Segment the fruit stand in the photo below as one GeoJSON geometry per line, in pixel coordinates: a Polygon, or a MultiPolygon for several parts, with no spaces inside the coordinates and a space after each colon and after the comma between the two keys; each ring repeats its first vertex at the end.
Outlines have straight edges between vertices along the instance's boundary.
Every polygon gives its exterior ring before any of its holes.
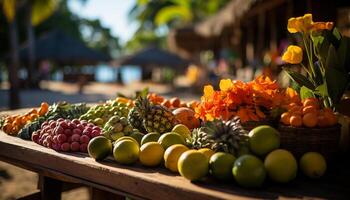
{"type": "MultiPolygon", "coordinates": [[[[127,166],[116,164],[111,157],[101,162],[96,162],[85,153],[60,153],[46,148],[29,141],[22,140],[5,134],[1,131],[0,136],[0,160],[38,173],[42,176],[49,177],[62,182],[68,182],[77,183],[111,193],[129,196],[138,199],[202,199],[223,199],[276,198],[314,198],[337,199],[347,199],[350,195],[348,178],[350,177],[349,169],[350,165],[349,160],[334,165],[321,180],[312,180],[304,178],[299,178],[294,182],[284,185],[269,183],[262,188],[258,189],[246,189],[231,183],[224,183],[209,179],[207,181],[199,183],[192,183],[180,176],[172,173],[160,167],[156,168],[145,168],[138,164],[133,166],[127,166]]],[[[60,187],[52,188],[46,192],[48,199],[54,199],[53,194],[58,194],[53,189],[60,190],[60,187]]]]}
{"type": "Polygon", "coordinates": [[[345,151],[341,152],[339,144],[348,144],[350,121],[349,117],[341,113],[339,106],[350,80],[345,64],[350,62],[350,38],[342,37],[331,22],[313,22],[311,13],[288,21],[288,31],[292,33],[302,33],[309,63],[307,67],[302,64],[302,48],[290,45],[282,57],[283,62],[294,65],[300,65],[306,74],[284,69],[296,86],[283,88],[270,77],[261,75],[248,82],[238,80],[222,79],[218,85],[206,85],[203,89],[203,94],[199,101],[185,102],[177,97],[170,99],[155,93],[149,93],[148,89],[137,92],[134,97],[119,97],[93,105],[58,102],[50,105],[43,101],[39,109],[34,108],[0,113],[0,160],[37,172],[40,176],[39,192],[31,195],[45,199],[59,199],[66,184],[85,185],[91,188],[92,199],[105,199],[130,197],[136,199],[240,199],[261,198],[265,199],[286,198],[307,198],[348,199],[350,195],[349,185],[350,171],[350,162],[345,151]],[[314,63],[315,56],[318,60],[314,63]]]}

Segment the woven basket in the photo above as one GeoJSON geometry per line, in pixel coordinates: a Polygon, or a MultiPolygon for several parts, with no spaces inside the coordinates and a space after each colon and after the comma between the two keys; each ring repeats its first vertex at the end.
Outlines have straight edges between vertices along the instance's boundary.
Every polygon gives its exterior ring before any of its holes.
{"type": "Polygon", "coordinates": [[[245,130],[249,132],[250,131],[256,127],[262,125],[267,125],[271,126],[272,124],[271,122],[266,120],[267,121],[248,121],[241,124],[244,130],[245,130]]]}
{"type": "Polygon", "coordinates": [[[327,160],[332,159],[335,155],[338,150],[341,130],[340,124],[330,127],[322,128],[298,128],[289,126],[285,126],[281,124],[277,127],[280,134],[281,142],[281,147],[290,151],[299,159],[303,154],[307,152],[314,151],[318,152],[324,155],[327,160]]]}

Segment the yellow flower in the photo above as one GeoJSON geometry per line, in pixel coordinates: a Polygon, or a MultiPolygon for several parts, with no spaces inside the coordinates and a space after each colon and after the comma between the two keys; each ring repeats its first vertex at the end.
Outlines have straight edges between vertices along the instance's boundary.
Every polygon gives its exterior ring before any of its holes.
{"type": "Polygon", "coordinates": [[[313,22],[312,19],[312,14],[305,14],[304,16],[295,18],[294,17],[289,19],[288,22],[287,28],[290,33],[304,32],[308,32],[311,30],[313,22]]]}
{"type": "Polygon", "coordinates": [[[214,90],[213,86],[209,85],[206,85],[204,88],[204,96],[205,98],[209,98],[212,97],[213,93],[214,95],[214,90]]]}
{"type": "Polygon", "coordinates": [[[291,45],[287,48],[287,51],[283,54],[282,59],[284,61],[291,64],[296,64],[301,63],[303,56],[303,52],[302,50],[299,46],[291,45]]]}
{"type": "Polygon", "coordinates": [[[232,80],[228,79],[222,79],[219,84],[219,85],[221,91],[226,91],[230,89],[233,85],[232,80]]]}
{"type": "Polygon", "coordinates": [[[332,29],[334,24],[332,23],[334,22],[315,22],[314,24],[313,22],[312,29],[313,31],[326,30],[330,30],[332,29]]]}

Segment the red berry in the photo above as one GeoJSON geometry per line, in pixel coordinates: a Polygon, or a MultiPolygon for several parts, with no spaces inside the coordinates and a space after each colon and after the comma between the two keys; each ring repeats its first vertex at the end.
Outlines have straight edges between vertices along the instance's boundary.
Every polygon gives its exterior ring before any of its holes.
{"type": "Polygon", "coordinates": [[[55,129],[54,133],[57,135],[64,133],[64,128],[61,126],[57,126],[55,129]]]}
{"type": "Polygon", "coordinates": [[[79,151],[80,149],[80,144],[77,142],[72,142],[70,145],[70,149],[73,151],[79,151]]]}
{"type": "Polygon", "coordinates": [[[68,123],[69,128],[73,130],[74,129],[76,128],[76,124],[71,122],[72,123],[68,123]]]}
{"type": "Polygon", "coordinates": [[[88,124],[86,120],[81,120],[80,124],[81,122],[81,126],[82,124],[84,127],[87,126],[87,124],[88,124]]]}
{"type": "Polygon", "coordinates": [[[97,126],[95,126],[91,129],[96,130],[100,132],[101,130],[101,128],[97,126]]]}
{"type": "Polygon", "coordinates": [[[91,128],[95,127],[95,125],[91,123],[89,123],[88,122],[87,127],[91,127],[91,128]]]}
{"type": "Polygon", "coordinates": [[[54,143],[58,143],[58,135],[54,135],[56,136],[53,136],[52,141],[54,143]]]}
{"type": "Polygon", "coordinates": [[[83,132],[83,134],[87,134],[88,135],[92,132],[92,128],[90,127],[86,127],[83,132]]]}
{"type": "Polygon", "coordinates": [[[78,124],[77,127],[79,129],[82,131],[86,128],[81,124],[78,124]]]}
{"type": "Polygon", "coordinates": [[[91,135],[91,138],[96,137],[100,135],[100,131],[94,130],[93,130],[90,135],[91,135]]]}
{"type": "Polygon", "coordinates": [[[72,141],[72,136],[68,136],[67,141],[67,142],[71,143],[72,141]]]}
{"type": "Polygon", "coordinates": [[[56,144],[56,143],[52,145],[52,148],[57,151],[60,151],[62,149],[60,147],[62,146],[60,144],[56,144]]]}
{"type": "Polygon", "coordinates": [[[80,145],[80,152],[87,152],[87,144],[85,143],[81,144],[80,145]]]}
{"type": "Polygon", "coordinates": [[[53,121],[49,123],[51,128],[55,128],[57,123],[55,122],[57,121],[53,121]]]}
{"type": "Polygon", "coordinates": [[[64,134],[68,136],[72,135],[72,131],[69,129],[65,129],[64,132],[64,134]]]}
{"type": "Polygon", "coordinates": [[[61,127],[65,129],[69,127],[68,126],[67,122],[63,121],[62,120],[59,124],[61,127]]]}
{"type": "Polygon", "coordinates": [[[63,143],[67,140],[67,136],[63,134],[61,134],[57,136],[57,140],[59,143],[63,143]]]}
{"type": "Polygon", "coordinates": [[[46,139],[42,142],[43,146],[48,147],[48,141],[46,139]]]}
{"type": "Polygon", "coordinates": [[[79,142],[80,140],[80,135],[78,134],[73,134],[72,136],[72,140],[71,138],[72,142],[79,142]]]}
{"type": "Polygon", "coordinates": [[[62,118],[60,118],[55,121],[60,122],[64,121],[64,119],[62,118]]]}
{"type": "Polygon", "coordinates": [[[90,140],[89,136],[85,135],[82,135],[80,138],[80,143],[83,144],[83,143],[88,144],[90,140]]]}
{"type": "Polygon", "coordinates": [[[76,129],[73,129],[73,134],[76,134],[81,135],[82,131],[78,128],[74,128],[76,129]]]}
{"type": "Polygon", "coordinates": [[[39,138],[39,134],[36,132],[34,132],[31,137],[31,140],[37,143],[38,143],[39,138]]]}
{"type": "Polygon", "coordinates": [[[71,122],[77,125],[80,124],[80,120],[76,119],[73,119],[71,122]]]}
{"type": "Polygon", "coordinates": [[[66,142],[67,143],[63,143],[60,147],[62,151],[68,152],[70,149],[70,144],[66,142]]]}

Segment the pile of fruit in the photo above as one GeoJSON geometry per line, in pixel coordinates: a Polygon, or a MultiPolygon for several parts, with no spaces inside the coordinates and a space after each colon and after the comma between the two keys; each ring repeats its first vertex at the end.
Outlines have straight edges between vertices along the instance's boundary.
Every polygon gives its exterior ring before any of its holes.
{"type": "Polygon", "coordinates": [[[21,115],[17,115],[11,116],[6,117],[3,122],[2,129],[5,133],[12,135],[17,135],[19,131],[20,130],[28,123],[35,120],[39,117],[43,116],[44,115],[48,112],[49,105],[45,102],[42,102],[40,106],[39,110],[35,109],[34,108],[27,112],[21,115]]]}
{"type": "Polygon", "coordinates": [[[125,102],[114,100],[112,101],[108,101],[104,104],[98,105],[92,107],[84,114],[79,119],[86,120],[97,125],[103,126],[112,116],[127,117],[130,109],[130,104],[125,102]]]}
{"type": "Polygon", "coordinates": [[[76,119],[71,120],[60,118],[58,120],[54,120],[46,121],[41,125],[41,128],[33,132],[32,137],[32,141],[46,147],[59,151],[70,152],[68,151],[76,152],[78,151],[83,152],[87,152],[87,146],[90,140],[91,139],[100,135],[101,135],[101,128],[90,123],[76,119]]]}
{"type": "Polygon", "coordinates": [[[117,163],[128,165],[138,162],[147,167],[155,167],[162,166],[192,181],[200,180],[209,175],[221,180],[234,181],[238,184],[247,187],[258,187],[262,185],[267,177],[271,180],[280,183],[285,183],[293,180],[297,176],[298,168],[306,175],[313,178],[322,176],[326,169],[326,162],[322,155],[315,152],[306,153],[298,163],[295,157],[289,152],[280,148],[280,140],[279,133],[273,128],[269,126],[259,126],[253,129],[248,133],[242,126],[244,122],[267,120],[275,113],[282,124],[290,126],[310,128],[332,126],[338,122],[333,111],[328,108],[323,108],[318,99],[312,98],[301,100],[297,92],[290,88],[280,89],[275,82],[266,77],[259,77],[248,83],[223,79],[219,84],[220,90],[214,90],[214,86],[205,86],[203,95],[200,102],[185,103],[178,98],[167,99],[154,93],[140,95],[134,99],[120,97],[88,108],[85,104],[71,104],[64,102],[50,105],[43,103],[38,112],[34,109],[23,115],[6,117],[0,124],[2,130],[9,134],[17,135],[24,139],[32,139],[34,142],[57,151],[88,152],[91,157],[97,160],[102,160],[111,155],[117,163]]]}
{"type": "Polygon", "coordinates": [[[279,133],[273,128],[269,126],[260,126],[255,128],[248,134],[241,129],[237,121],[216,121],[199,128],[200,130],[194,129],[192,133],[185,125],[179,124],[174,127],[171,131],[163,134],[155,133],[148,133],[142,137],[141,142],[134,137],[127,136],[123,136],[119,138],[114,142],[103,136],[96,137],[89,142],[88,147],[88,152],[91,157],[97,160],[102,160],[112,154],[117,163],[125,165],[133,164],[139,161],[143,165],[149,167],[155,167],[163,165],[172,172],[178,173],[185,178],[191,181],[199,181],[208,175],[223,181],[234,181],[238,184],[245,187],[258,187],[262,186],[266,179],[279,183],[286,183],[295,179],[298,172],[298,168],[307,176],[314,178],[319,178],[325,173],[327,164],[324,158],[321,154],[314,152],[309,152],[303,155],[300,159],[299,164],[291,152],[283,149],[279,149],[280,143],[279,133]]]}
{"type": "Polygon", "coordinates": [[[281,122],[285,125],[289,125],[295,127],[302,127],[302,126],[310,128],[317,127],[325,127],[334,126],[337,122],[337,118],[334,112],[329,108],[321,108],[321,104],[319,100],[315,98],[305,98],[302,102],[298,104],[296,103],[292,103],[287,106],[287,112],[284,112],[281,116],[281,122]]]}

